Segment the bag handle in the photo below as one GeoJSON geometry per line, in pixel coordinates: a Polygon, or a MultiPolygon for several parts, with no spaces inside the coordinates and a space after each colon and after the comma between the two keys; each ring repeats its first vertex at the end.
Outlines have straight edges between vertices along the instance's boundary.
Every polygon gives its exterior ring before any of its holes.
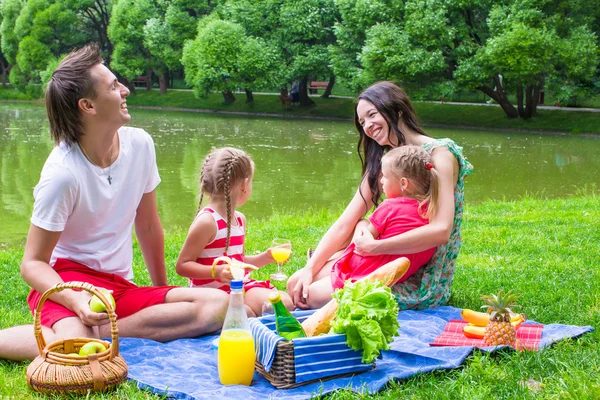
{"type": "Polygon", "coordinates": [[[47,290],[42,296],[38,304],[34,314],[34,332],[40,354],[43,355],[46,343],[42,333],[41,316],[42,307],[46,300],[53,294],[66,289],[74,289],[86,291],[98,297],[105,306],[111,325],[111,335],[112,343],[110,347],[111,351],[109,358],[111,360],[118,356],[119,345],[118,338],[118,331],[116,323],[116,316],[115,311],[112,305],[100,290],[90,283],[73,281],[73,282],[60,283],[47,290]]]}

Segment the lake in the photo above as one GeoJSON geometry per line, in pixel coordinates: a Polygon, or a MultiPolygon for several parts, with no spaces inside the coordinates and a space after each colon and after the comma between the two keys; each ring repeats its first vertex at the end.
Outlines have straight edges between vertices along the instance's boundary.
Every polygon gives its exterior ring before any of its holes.
{"type": "MultiPolygon", "coordinates": [[[[166,231],[187,230],[196,210],[199,196],[199,173],[204,156],[214,147],[232,146],[242,148],[252,156],[256,165],[252,198],[240,209],[250,220],[266,218],[274,212],[285,212],[303,209],[338,209],[348,202],[356,190],[360,177],[360,162],[356,152],[357,134],[352,122],[299,119],[287,119],[131,109],[132,125],[147,130],[154,138],[159,169],[162,181],[157,190],[160,216],[166,231]]],[[[600,139],[592,137],[558,136],[456,129],[425,128],[432,137],[450,137],[464,148],[465,154],[474,167],[474,173],[467,179],[465,199],[469,204],[490,199],[517,199],[528,193],[548,197],[562,197],[576,194],[586,187],[597,186],[600,180],[600,139]]],[[[3,228],[0,234],[0,246],[23,243],[28,229],[33,203],[32,191],[38,181],[41,168],[52,147],[44,107],[38,104],[18,103],[0,103],[0,210],[3,228]]]]}

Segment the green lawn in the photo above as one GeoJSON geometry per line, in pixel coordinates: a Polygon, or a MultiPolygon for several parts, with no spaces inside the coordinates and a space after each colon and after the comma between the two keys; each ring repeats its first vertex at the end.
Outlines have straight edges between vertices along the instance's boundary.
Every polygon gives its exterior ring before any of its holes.
{"type": "MultiPolygon", "coordinates": [[[[450,304],[457,307],[479,308],[481,295],[511,289],[520,294],[521,311],[537,322],[600,326],[600,228],[600,197],[589,191],[583,196],[554,200],[527,198],[513,202],[492,201],[476,205],[467,205],[463,229],[463,247],[460,254],[450,304]]],[[[488,355],[477,352],[466,360],[464,367],[456,370],[425,374],[392,384],[377,395],[363,397],[371,399],[574,399],[600,399],[600,333],[595,331],[575,340],[564,341],[538,352],[504,352],[488,355]]],[[[285,267],[289,273],[303,266],[305,250],[314,245],[340,211],[311,210],[293,215],[276,215],[264,221],[249,221],[248,253],[265,250],[274,236],[291,238],[295,254],[285,267]]],[[[23,250],[14,248],[0,252],[0,328],[32,321],[25,300],[28,290],[17,271],[23,250]]],[[[0,362],[0,397],[15,398],[43,398],[28,391],[25,379],[26,363],[0,362]]],[[[185,280],[175,275],[174,264],[184,237],[184,232],[167,236],[166,248],[169,282],[184,286],[185,280]]],[[[126,383],[114,394],[89,396],[94,399],[134,399],[157,398],[126,383]]],[[[136,281],[140,284],[149,284],[140,254],[136,249],[135,259],[136,281]]],[[[343,391],[332,394],[331,399],[357,398],[353,392],[343,391]]],[[[255,273],[258,278],[264,278],[275,269],[273,265],[255,273]]]]}

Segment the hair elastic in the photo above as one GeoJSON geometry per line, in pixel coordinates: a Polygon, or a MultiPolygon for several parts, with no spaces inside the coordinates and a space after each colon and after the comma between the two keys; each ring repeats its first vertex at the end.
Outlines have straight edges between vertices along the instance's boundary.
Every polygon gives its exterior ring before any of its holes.
{"type": "Polygon", "coordinates": [[[427,162],[426,167],[427,170],[431,170],[433,167],[434,166],[430,163],[428,163],[427,162]]]}

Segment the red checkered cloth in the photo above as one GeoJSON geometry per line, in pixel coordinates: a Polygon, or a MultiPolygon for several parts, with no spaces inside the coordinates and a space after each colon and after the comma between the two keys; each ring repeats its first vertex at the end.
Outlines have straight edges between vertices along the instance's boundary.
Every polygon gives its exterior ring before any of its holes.
{"type": "MultiPolygon", "coordinates": [[[[475,346],[480,348],[487,347],[482,339],[474,339],[465,337],[463,333],[463,327],[469,323],[462,320],[450,320],[446,325],[443,332],[429,345],[434,346],[475,346]]],[[[539,324],[522,324],[517,328],[516,341],[515,349],[519,350],[538,350],[539,345],[542,335],[543,325],[539,324]]]]}

